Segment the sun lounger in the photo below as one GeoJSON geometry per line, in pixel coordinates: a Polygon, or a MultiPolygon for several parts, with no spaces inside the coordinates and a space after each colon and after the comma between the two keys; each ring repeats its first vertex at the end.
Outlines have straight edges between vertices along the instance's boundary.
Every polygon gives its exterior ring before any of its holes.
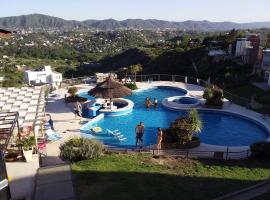
{"type": "Polygon", "coordinates": [[[113,131],[112,131],[108,129],[107,130],[108,134],[116,136],[117,135],[121,134],[118,129],[113,131]]]}
{"type": "Polygon", "coordinates": [[[128,138],[118,138],[120,142],[122,142],[126,140],[128,138]]]}
{"type": "Polygon", "coordinates": [[[62,138],[59,134],[55,132],[51,129],[49,129],[45,131],[46,137],[47,135],[47,140],[54,141],[60,140],[62,138]]]}

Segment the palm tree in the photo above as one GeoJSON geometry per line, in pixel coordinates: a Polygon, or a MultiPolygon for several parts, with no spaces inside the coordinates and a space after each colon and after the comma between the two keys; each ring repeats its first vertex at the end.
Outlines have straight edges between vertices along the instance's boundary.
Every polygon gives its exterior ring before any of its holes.
{"type": "MultiPolygon", "coordinates": [[[[189,112],[188,117],[192,132],[192,134],[195,133],[201,132],[202,128],[202,122],[200,118],[197,110],[195,109],[191,109],[189,112]]],[[[192,135],[191,134],[190,139],[192,139],[192,135]]]]}
{"type": "Polygon", "coordinates": [[[129,72],[132,74],[134,74],[134,82],[136,82],[136,77],[137,73],[141,72],[143,69],[141,64],[137,64],[135,65],[131,65],[129,68],[129,72]]]}

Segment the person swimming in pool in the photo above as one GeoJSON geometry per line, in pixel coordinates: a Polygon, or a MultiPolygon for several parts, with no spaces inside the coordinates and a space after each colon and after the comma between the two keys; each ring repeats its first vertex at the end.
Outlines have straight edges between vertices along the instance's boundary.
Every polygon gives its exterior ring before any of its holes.
{"type": "Polygon", "coordinates": [[[156,108],[158,104],[158,102],[156,98],[154,98],[154,107],[156,108]]]}
{"type": "Polygon", "coordinates": [[[150,99],[148,97],[145,103],[146,108],[149,108],[153,105],[150,99]]]}

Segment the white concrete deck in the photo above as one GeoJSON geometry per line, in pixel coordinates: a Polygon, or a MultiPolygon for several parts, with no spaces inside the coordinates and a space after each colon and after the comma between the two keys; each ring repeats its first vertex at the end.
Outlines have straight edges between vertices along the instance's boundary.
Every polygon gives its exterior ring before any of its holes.
{"type": "MultiPolygon", "coordinates": [[[[42,165],[44,166],[48,166],[66,163],[59,158],[59,152],[60,152],[59,148],[61,144],[67,140],[72,137],[80,136],[80,129],[82,125],[79,119],[75,119],[75,116],[71,107],[65,104],[64,97],[67,93],[67,89],[61,88],[51,93],[56,95],[53,97],[49,97],[48,102],[46,108],[46,113],[51,115],[52,119],[54,123],[54,127],[57,133],[61,135],[62,139],[54,142],[47,143],[47,157],[44,158],[42,165]]],[[[90,89],[94,86],[85,85],[77,85],[76,87],[79,89],[90,89]]],[[[86,119],[82,119],[81,121],[88,120],[86,119]]],[[[47,118],[48,121],[48,117],[47,118]]]]}

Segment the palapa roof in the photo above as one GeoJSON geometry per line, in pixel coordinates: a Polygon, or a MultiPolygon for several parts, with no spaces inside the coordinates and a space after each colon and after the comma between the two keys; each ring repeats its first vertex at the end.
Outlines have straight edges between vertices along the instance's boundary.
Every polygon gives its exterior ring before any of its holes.
{"type": "Polygon", "coordinates": [[[89,95],[96,97],[103,98],[118,98],[130,95],[132,92],[132,90],[128,88],[121,83],[115,80],[114,80],[111,76],[107,78],[107,80],[101,83],[97,84],[97,86],[89,91],[89,95]]]}

